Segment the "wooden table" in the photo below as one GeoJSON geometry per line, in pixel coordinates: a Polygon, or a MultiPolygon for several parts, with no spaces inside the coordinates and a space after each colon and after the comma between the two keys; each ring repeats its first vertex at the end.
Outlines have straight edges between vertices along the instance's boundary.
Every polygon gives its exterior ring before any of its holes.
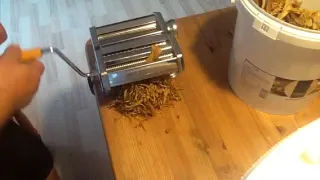
{"type": "Polygon", "coordinates": [[[232,43],[232,32],[234,28],[236,19],[236,8],[229,8],[204,14],[178,19],[177,23],[179,28],[179,43],[184,54],[186,70],[175,79],[181,89],[182,100],[173,108],[164,111],[159,114],[155,118],[144,123],[144,129],[137,127],[137,122],[127,120],[105,106],[105,99],[100,96],[99,85],[95,87],[105,134],[116,179],[135,180],[168,180],[173,179],[182,180],[195,179],[204,180],[209,179],[213,180],[218,179],[224,180],[233,179],[239,179],[252,165],[255,161],[276,143],[299,128],[320,117],[320,97],[308,107],[301,112],[290,116],[281,116],[269,115],[255,110],[238,99],[229,86],[227,77],[228,65],[232,43]]]}

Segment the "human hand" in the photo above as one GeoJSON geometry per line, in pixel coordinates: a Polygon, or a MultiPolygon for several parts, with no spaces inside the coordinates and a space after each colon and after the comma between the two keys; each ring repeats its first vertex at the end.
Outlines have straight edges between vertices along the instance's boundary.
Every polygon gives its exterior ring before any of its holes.
{"type": "Polygon", "coordinates": [[[37,90],[39,86],[41,76],[44,70],[43,64],[39,61],[35,60],[28,63],[21,63],[21,50],[17,45],[12,45],[6,49],[4,53],[0,58],[0,91],[10,102],[14,109],[14,110],[22,108],[29,104],[37,90]]]}
{"type": "MultiPolygon", "coordinates": [[[[13,108],[12,111],[22,108],[29,104],[37,90],[39,85],[41,76],[44,70],[43,64],[39,61],[32,61],[29,63],[21,63],[21,50],[17,45],[12,45],[5,50],[4,54],[0,56],[0,100],[3,103],[7,103],[7,106],[11,106],[13,108]]],[[[7,36],[4,28],[0,23],[0,44],[6,40],[7,36]]]]}

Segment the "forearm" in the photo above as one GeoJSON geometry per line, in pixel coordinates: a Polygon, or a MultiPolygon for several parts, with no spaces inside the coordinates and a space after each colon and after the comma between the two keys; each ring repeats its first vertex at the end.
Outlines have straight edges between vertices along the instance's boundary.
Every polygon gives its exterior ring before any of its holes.
{"type": "Polygon", "coordinates": [[[32,132],[36,132],[37,135],[39,133],[37,132],[28,118],[21,110],[16,110],[18,111],[15,111],[14,115],[13,115],[18,124],[22,127],[32,132]]]}
{"type": "Polygon", "coordinates": [[[0,130],[8,120],[9,119],[11,118],[15,110],[14,109],[13,103],[11,99],[8,97],[6,93],[2,92],[0,92],[0,130]]]}

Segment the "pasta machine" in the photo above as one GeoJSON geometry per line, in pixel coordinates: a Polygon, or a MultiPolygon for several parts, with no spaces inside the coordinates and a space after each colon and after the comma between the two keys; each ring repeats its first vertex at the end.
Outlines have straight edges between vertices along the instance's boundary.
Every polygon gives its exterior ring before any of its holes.
{"type": "Polygon", "coordinates": [[[156,12],[151,15],[100,27],[91,27],[90,29],[92,46],[94,54],[92,61],[94,60],[101,87],[104,93],[107,93],[114,87],[142,80],[165,75],[175,77],[184,70],[183,56],[176,39],[177,31],[177,26],[174,20],[165,21],[160,12],[156,12]],[[147,60],[153,52],[153,47],[156,47],[161,50],[159,55],[156,60],[150,61],[147,60]]]}

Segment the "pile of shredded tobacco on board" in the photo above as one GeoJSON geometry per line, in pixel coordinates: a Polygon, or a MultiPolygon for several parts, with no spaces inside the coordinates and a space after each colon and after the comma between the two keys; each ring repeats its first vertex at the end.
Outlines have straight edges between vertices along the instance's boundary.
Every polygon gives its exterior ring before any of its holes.
{"type": "Polygon", "coordinates": [[[155,116],[157,112],[165,107],[170,107],[174,105],[174,102],[182,100],[179,94],[179,90],[173,83],[171,78],[156,78],[130,84],[123,85],[119,95],[118,95],[116,99],[112,102],[110,107],[114,109],[123,115],[130,118],[138,118],[147,119],[155,116]]]}
{"type": "Polygon", "coordinates": [[[303,2],[299,0],[254,0],[256,4],[257,4],[263,9],[270,14],[286,22],[297,26],[314,30],[320,30],[320,11],[316,11],[303,8],[301,6],[303,2]]]}

